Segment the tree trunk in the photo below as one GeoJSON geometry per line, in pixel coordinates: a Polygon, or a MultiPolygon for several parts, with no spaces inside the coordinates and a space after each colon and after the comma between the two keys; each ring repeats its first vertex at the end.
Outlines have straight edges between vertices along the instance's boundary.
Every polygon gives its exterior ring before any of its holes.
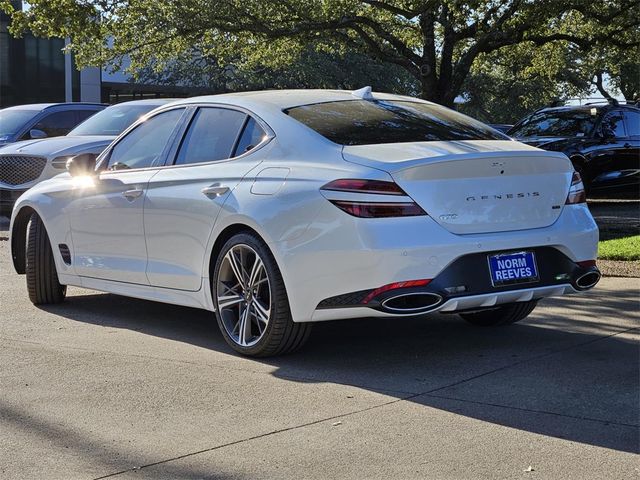
{"type": "Polygon", "coordinates": [[[603,82],[603,72],[598,72],[594,75],[596,79],[595,84],[599,92],[601,93],[604,98],[608,100],[612,100],[612,96],[608,93],[604,87],[603,82]]]}
{"type": "Polygon", "coordinates": [[[453,108],[455,99],[459,92],[452,91],[452,88],[441,85],[440,82],[434,82],[429,79],[422,77],[421,88],[421,98],[428,101],[434,102],[449,108],[453,108]]]}

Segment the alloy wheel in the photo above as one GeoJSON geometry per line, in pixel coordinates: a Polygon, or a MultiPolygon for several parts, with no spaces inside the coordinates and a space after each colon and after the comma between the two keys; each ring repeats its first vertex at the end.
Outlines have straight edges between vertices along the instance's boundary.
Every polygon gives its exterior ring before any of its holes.
{"type": "Polygon", "coordinates": [[[236,244],[229,249],[223,257],[216,283],[216,290],[217,306],[222,323],[229,337],[237,344],[244,347],[249,347],[256,344],[264,335],[270,320],[272,303],[270,283],[264,263],[259,254],[251,246],[244,244],[236,244]]]}

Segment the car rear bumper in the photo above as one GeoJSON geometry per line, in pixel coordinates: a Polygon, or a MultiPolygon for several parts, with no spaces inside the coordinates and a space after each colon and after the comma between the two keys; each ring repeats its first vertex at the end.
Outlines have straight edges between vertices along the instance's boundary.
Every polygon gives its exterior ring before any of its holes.
{"type": "MultiPolygon", "coordinates": [[[[441,309],[451,300],[482,295],[497,295],[496,303],[511,298],[507,292],[521,292],[542,288],[540,296],[578,291],[575,284],[579,271],[577,263],[597,259],[598,229],[585,204],[565,206],[558,220],[548,227],[517,231],[462,235],[451,234],[429,217],[410,217],[361,221],[357,219],[336,221],[330,206],[314,220],[305,234],[290,241],[269,244],[282,271],[294,321],[303,322],[356,317],[399,315],[357,304],[363,298],[347,299],[351,295],[368,292],[393,283],[430,278],[429,285],[415,293],[433,293],[443,297],[431,311],[441,309]],[[562,269],[540,271],[540,282],[491,289],[486,257],[494,252],[505,253],[518,251],[540,252],[540,266],[558,264],[562,269]],[[332,305],[326,300],[344,296],[342,305],[332,305]],[[443,288],[466,286],[464,291],[450,293],[443,288]]],[[[471,302],[469,309],[481,306],[471,302]]]]}
{"type": "MultiPolygon", "coordinates": [[[[490,276],[488,256],[501,252],[486,252],[469,254],[458,258],[424,286],[405,286],[401,283],[388,290],[381,288],[353,292],[325,299],[319,303],[312,319],[316,320],[322,318],[329,319],[333,313],[321,311],[343,309],[362,308],[393,315],[414,315],[437,311],[445,313],[487,308],[506,303],[531,301],[545,297],[583,291],[592,288],[600,280],[600,272],[595,266],[595,262],[576,263],[554,247],[534,247],[527,250],[535,255],[538,271],[538,277],[531,281],[499,286],[493,286],[490,276]]],[[[340,312],[334,312],[336,318],[340,318],[340,312]]]]}

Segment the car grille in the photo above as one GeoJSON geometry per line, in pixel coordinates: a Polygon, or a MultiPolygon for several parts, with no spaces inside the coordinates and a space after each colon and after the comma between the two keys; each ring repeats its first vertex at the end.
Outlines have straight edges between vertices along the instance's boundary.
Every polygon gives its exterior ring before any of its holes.
{"type": "Polygon", "coordinates": [[[7,155],[0,155],[0,182],[10,185],[19,185],[36,180],[41,174],[46,164],[46,158],[37,156],[7,155]]]}

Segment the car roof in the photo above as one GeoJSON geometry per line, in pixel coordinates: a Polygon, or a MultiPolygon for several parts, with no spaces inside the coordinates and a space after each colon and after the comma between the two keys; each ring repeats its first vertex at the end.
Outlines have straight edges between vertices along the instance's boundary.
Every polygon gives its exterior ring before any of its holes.
{"type": "Polygon", "coordinates": [[[174,102],[182,99],[172,98],[152,98],[154,99],[149,99],[133,100],[116,103],[108,106],[110,107],[124,105],[155,105],[159,106],[170,102],[174,102]]]}
{"type": "MultiPolygon", "coordinates": [[[[303,89],[289,89],[285,90],[270,90],[243,92],[193,97],[179,100],[172,105],[196,103],[226,103],[250,109],[255,108],[276,108],[280,110],[310,104],[337,101],[356,100],[360,98],[353,95],[352,91],[346,90],[303,89]]],[[[377,100],[405,100],[424,103],[431,103],[412,97],[374,92],[373,97],[377,100]]]]}
{"type": "Polygon", "coordinates": [[[600,103],[598,104],[574,105],[569,105],[554,107],[549,107],[541,108],[533,113],[562,112],[569,112],[574,111],[589,112],[593,109],[597,109],[598,113],[616,108],[638,110],[638,105],[621,103],[619,104],[600,103]]]}
{"type": "Polygon", "coordinates": [[[51,108],[55,107],[64,106],[96,106],[105,107],[106,105],[101,103],[87,102],[65,102],[61,103],[42,103],[19,105],[4,108],[3,110],[27,110],[40,111],[51,108]]]}
{"type": "Polygon", "coordinates": [[[600,111],[607,109],[611,106],[609,105],[576,105],[570,106],[549,107],[538,110],[534,113],[561,112],[568,112],[575,111],[588,113],[593,109],[600,111]]]}

